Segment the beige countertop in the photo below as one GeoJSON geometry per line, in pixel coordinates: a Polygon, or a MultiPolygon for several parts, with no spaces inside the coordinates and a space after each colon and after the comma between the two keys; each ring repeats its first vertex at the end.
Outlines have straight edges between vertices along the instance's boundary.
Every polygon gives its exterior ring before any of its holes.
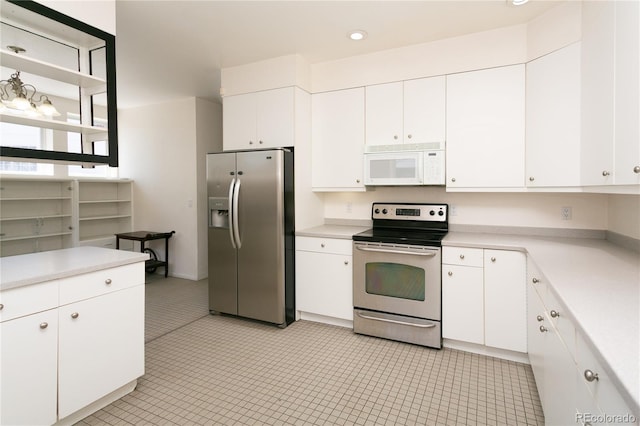
{"type": "Polygon", "coordinates": [[[6,290],[19,287],[95,271],[124,265],[132,263],[143,262],[149,258],[149,254],[143,253],[94,247],[77,247],[66,249],[48,251],[0,258],[0,290],[6,290]]]}
{"type": "Polygon", "coordinates": [[[449,232],[443,241],[443,246],[453,246],[495,249],[518,250],[525,251],[543,275],[553,291],[572,319],[578,331],[582,333],[594,354],[608,371],[618,388],[625,391],[628,404],[636,413],[640,413],[640,254],[620,247],[603,239],[538,237],[519,235],[449,232]]]}
{"type": "Polygon", "coordinates": [[[347,225],[338,225],[327,224],[301,230],[296,232],[296,236],[317,237],[344,239],[352,240],[352,235],[368,230],[372,227],[369,226],[347,225]]]}

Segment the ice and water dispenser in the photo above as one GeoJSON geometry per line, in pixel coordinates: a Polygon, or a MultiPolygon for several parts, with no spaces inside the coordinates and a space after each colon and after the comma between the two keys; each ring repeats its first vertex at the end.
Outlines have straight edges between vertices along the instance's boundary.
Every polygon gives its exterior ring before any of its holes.
{"type": "Polygon", "coordinates": [[[214,228],[218,228],[229,229],[229,199],[226,197],[208,197],[209,221],[209,227],[214,228]]]}

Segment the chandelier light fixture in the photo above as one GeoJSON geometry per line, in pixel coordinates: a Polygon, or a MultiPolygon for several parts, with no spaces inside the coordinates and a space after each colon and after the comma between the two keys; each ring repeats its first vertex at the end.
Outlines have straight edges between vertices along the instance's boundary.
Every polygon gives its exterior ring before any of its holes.
{"type": "MultiPolygon", "coordinates": [[[[38,93],[36,87],[30,84],[24,84],[20,77],[20,71],[16,70],[9,79],[0,81],[0,98],[4,107],[21,112],[32,117],[44,116],[50,118],[54,116],[60,116],[60,114],[53,105],[47,95],[38,93]]],[[[7,48],[17,54],[26,52],[26,50],[17,46],[7,46],[7,48]]]]}

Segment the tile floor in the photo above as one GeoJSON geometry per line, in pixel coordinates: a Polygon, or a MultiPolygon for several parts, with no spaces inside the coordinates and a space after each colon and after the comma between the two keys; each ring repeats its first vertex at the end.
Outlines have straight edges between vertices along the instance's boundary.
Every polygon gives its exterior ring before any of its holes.
{"type": "Polygon", "coordinates": [[[80,422],[83,425],[381,425],[544,425],[544,419],[531,369],[527,365],[449,349],[437,350],[355,334],[349,329],[299,320],[285,329],[236,318],[208,315],[206,303],[206,283],[172,279],[155,279],[147,284],[147,320],[146,373],[139,381],[135,391],[80,422]],[[184,310],[173,304],[186,304],[184,310]]]}

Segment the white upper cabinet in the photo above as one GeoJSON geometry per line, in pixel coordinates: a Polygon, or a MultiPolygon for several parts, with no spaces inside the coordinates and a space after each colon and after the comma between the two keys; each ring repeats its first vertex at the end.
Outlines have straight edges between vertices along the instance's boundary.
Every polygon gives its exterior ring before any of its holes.
{"type": "Polygon", "coordinates": [[[364,191],[363,165],[364,131],[365,123],[364,100],[364,87],[330,92],[320,93],[312,95],[312,184],[313,190],[322,191],[360,191],[364,191]]]}
{"type": "Polygon", "coordinates": [[[531,187],[561,187],[580,186],[580,43],[576,43],[530,62],[526,66],[526,186],[531,187]]]}
{"type": "Polygon", "coordinates": [[[639,42],[640,8],[637,2],[584,2],[582,10],[582,155],[582,185],[640,184],[639,101],[639,42]]]}
{"type": "Polygon", "coordinates": [[[223,150],[229,150],[272,148],[294,146],[295,124],[295,87],[290,87],[225,97],[223,101],[223,150]]]}
{"type": "Polygon", "coordinates": [[[447,106],[446,110],[447,122],[446,130],[447,138],[447,188],[522,188],[524,184],[525,126],[525,65],[515,65],[457,74],[447,76],[447,106]]]}
{"type": "Polygon", "coordinates": [[[376,85],[366,87],[366,145],[388,145],[410,143],[444,142],[445,138],[445,76],[435,77],[376,85]]]}
{"type": "Polygon", "coordinates": [[[615,79],[616,83],[615,100],[615,143],[614,166],[615,173],[614,184],[640,184],[640,22],[640,3],[636,1],[616,2],[616,48],[615,79]]]}

